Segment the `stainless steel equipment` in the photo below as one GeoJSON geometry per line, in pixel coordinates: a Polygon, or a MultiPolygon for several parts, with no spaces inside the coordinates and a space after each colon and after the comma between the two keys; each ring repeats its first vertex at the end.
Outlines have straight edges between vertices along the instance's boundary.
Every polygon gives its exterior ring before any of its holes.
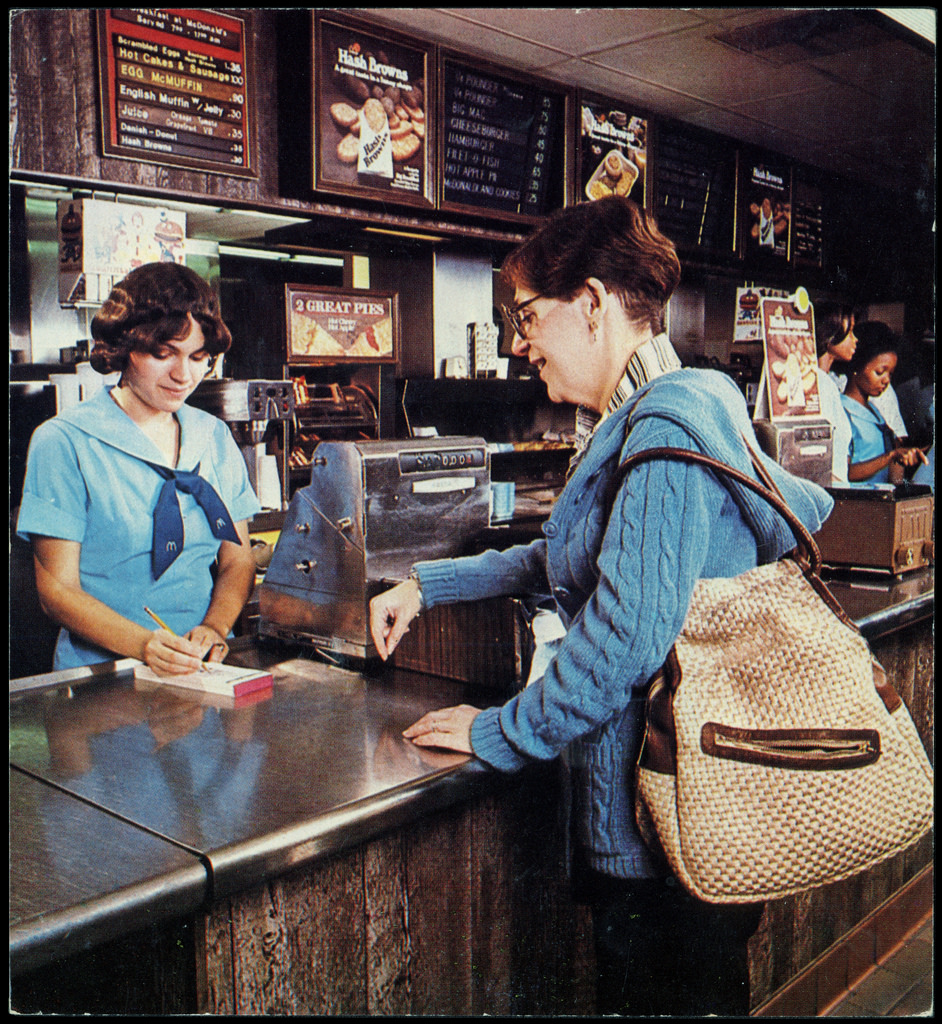
{"type": "Polygon", "coordinates": [[[792,474],[828,487],[832,482],[833,427],[827,420],[805,419],[798,421],[777,421],[758,419],[753,424],[759,443],[767,454],[792,474]]]}
{"type": "Polygon", "coordinates": [[[361,658],[377,655],[369,633],[369,600],[386,584],[406,578],[414,561],[457,555],[467,543],[490,524],[490,457],[486,442],[477,436],[387,441],[321,442],[314,451],[310,483],[295,493],[259,594],[259,633],[361,658]]]}
{"type": "Polygon", "coordinates": [[[245,459],[253,488],[266,507],[282,508],[286,495],[284,482],[287,478],[286,426],[295,413],[295,396],[293,382],[281,380],[240,380],[225,378],[209,378],[204,380],[189,400],[191,404],[213,414],[228,423],[245,459]],[[280,480],[273,480],[277,469],[275,456],[268,456],[265,436],[270,422],[281,423],[284,435],[281,440],[282,460],[280,480]],[[270,475],[264,469],[267,462],[270,475]]]}

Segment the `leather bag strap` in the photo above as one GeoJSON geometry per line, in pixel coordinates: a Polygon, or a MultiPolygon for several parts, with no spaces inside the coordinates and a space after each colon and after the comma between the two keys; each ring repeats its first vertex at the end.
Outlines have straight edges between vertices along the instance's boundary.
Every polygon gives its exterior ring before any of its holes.
{"type": "Polygon", "coordinates": [[[822,562],[819,549],[810,532],[790,508],[766,471],[749,447],[750,454],[756,471],[767,483],[760,483],[738,470],[706,454],[685,449],[669,447],[657,447],[635,453],[624,460],[617,469],[611,485],[610,493],[612,500],[631,469],[642,462],[663,459],[699,464],[722,476],[726,476],[762,497],[786,520],[796,539],[801,564],[816,578],[819,574],[822,562]]]}

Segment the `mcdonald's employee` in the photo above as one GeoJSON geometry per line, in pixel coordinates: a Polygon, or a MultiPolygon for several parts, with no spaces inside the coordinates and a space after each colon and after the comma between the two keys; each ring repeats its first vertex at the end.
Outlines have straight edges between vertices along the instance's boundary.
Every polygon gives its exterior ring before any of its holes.
{"type": "Polygon", "coordinates": [[[55,671],[123,657],[135,657],[161,673],[178,674],[197,670],[204,657],[219,661],[228,653],[227,638],[253,588],[255,567],[246,524],[260,509],[241,454],[226,423],[184,403],[232,342],[210,285],[187,267],[167,262],[142,265],[117,284],[92,322],[92,366],[102,374],[120,372],[119,382],[40,425],[31,438],[17,532],[32,542],[38,595],[44,612],[60,626],[53,666],[55,671]],[[156,629],[144,606],[169,627],[156,629]]]}

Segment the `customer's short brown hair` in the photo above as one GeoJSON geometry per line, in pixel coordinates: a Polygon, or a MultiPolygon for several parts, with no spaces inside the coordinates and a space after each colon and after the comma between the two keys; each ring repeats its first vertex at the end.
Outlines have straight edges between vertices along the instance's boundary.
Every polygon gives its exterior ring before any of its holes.
{"type": "Polygon", "coordinates": [[[630,320],[639,327],[649,326],[655,334],[663,330],[663,310],[680,279],[681,267],[673,243],[659,231],[653,219],[628,198],[613,196],[604,199],[584,202],[555,213],[530,237],[508,256],[501,269],[502,281],[513,287],[522,285],[542,296],[570,301],[580,292],[589,278],[595,277],[618,296],[630,320]]]}
{"type": "Polygon", "coordinates": [[[220,315],[217,298],[211,286],[190,268],[172,262],[154,262],[135,269],[117,284],[92,321],[91,332],[95,344],[90,359],[93,368],[104,374],[125,369],[131,351],[155,352],[167,342],[184,338],[190,330],[190,316],[203,330],[206,353],[214,358],[231,347],[231,335],[220,315]]]}

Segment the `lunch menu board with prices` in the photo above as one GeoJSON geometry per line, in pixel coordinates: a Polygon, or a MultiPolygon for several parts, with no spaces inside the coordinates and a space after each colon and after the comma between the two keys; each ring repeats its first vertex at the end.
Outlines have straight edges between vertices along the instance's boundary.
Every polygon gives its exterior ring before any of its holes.
{"type": "Polygon", "coordinates": [[[565,95],[532,82],[520,81],[443,56],[442,63],[441,206],[492,210],[507,214],[538,216],[563,204],[563,178],[556,143],[565,136],[565,95]]]}
{"type": "Polygon", "coordinates": [[[103,9],[98,11],[98,35],[104,155],[244,176],[255,176],[249,142],[251,137],[249,92],[246,74],[245,30],[242,20],[214,12],[188,9],[103,9]]]}

